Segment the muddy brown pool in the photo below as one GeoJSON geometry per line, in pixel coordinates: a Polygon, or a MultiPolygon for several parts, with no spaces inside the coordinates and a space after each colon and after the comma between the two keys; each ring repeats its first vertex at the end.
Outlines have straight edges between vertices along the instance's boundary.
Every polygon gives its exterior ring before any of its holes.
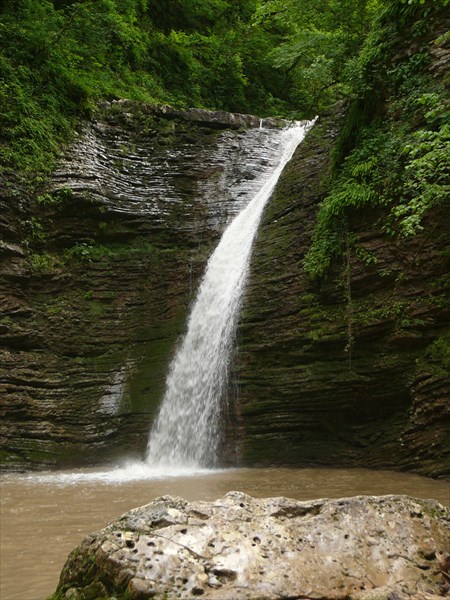
{"type": "Polygon", "coordinates": [[[301,500],[327,497],[331,498],[361,495],[405,494],[420,498],[433,498],[445,505],[450,505],[450,483],[428,479],[415,475],[385,471],[326,469],[238,469],[165,477],[160,474],[149,476],[144,473],[120,470],[116,471],[82,470],[68,473],[23,475],[13,474],[3,476],[1,482],[1,570],[0,600],[43,600],[55,591],[60,571],[69,552],[89,533],[103,527],[109,522],[130,509],[147,503],[156,497],[167,494],[181,496],[189,500],[215,500],[231,490],[240,490],[256,497],[286,496],[301,500]]]}

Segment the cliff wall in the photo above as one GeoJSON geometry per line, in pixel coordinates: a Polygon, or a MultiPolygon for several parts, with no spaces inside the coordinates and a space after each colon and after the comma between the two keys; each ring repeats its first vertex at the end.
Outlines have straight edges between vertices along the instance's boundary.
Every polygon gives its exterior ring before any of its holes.
{"type": "Polygon", "coordinates": [[[94,121],[87,123],[61,158],[57,171],[33,194],[16,180],[4,181],[1,192],[0,296],[2,311],[0,323],[1,359],[2,465],[12,468],[95,463],[120,457],[142,456],[172,354],[185,325],[187,311],[208,256],[228,220],[241,206],[243,195],[253,186],[255,177],[271,163],[270,129],[278,122],[265,119],[263,130],[257,117],[194,110],[176,111],[167,107],[148,107],[123,101],[101,106],[94,121]]]}
{"type": "Polygon", "coordinates": [[[344,116],[338,113],[319,120],[286,168],[266,211],[254,249],[250,275],[239,332],[239,351],[235,375],[239,390],[237,417],[240,427],[238,442],[244,463],[254,465],[325,465],[409,469],[432,476],[448,476],[450,472],[450,384],[444,356],[450,319],[448,266],[450,210],[447,204],[429,214],[422,233],[412,237],[393,237],[383,231],[388,211],[380,209],[353,211],[349,227],[353,240],[352,249],[334,262],[326,278],[319,283],[312,283],[303,267],[303,261],[310,246],[319,204],[329,191],[331,155],[344,116]]]}
{"type": "MultiPolygon", "coordinates": [[[[2,459],[5,468],[75,465],[142,455],[178,337],[183,332],[187,311],[209,254],[229,218],[241,207],[240,200],[272,158],[269,132],[259,128],[259,120],[198,111],[184,113],[121,102],[103,106],[94,122],[87,124],[60,161],[59,168],[36,196],[11,180],[2,188],[1,302],[2,459]]],[[[343,257],[335,260],[325,280],[313,284],[302,267],[315,225],[318,206],[330,188],[330,158],[345,115],[340,109],[320,118],[287,167],[268,206],[254,250],[249,281],[241,319],[234,370],[234,388],[239,390],[237,402],[231,401],[227,459],[251,465],[323,465],[409,469],[436,477],[450,474],[449,378],[441,356],[450,320],[448,297],[448,206],[430,212],[422,235],[394,238],[383,231],[384,210],[354,211],[349,226],[355,242],[343,257]]]]}
{"type": "Polygon", "coordinates": [[[266,212],[254,250],[251,273],[241,321],[239,351],[235,374],[240,392],[237,415],[242,456],[248,464],[334,465],[410,469],[431,476],[450,476],[450,342],[449,245],[450,237],[448,100],[450,53],[450,9],[443,4],[407,5],[395,3],[380,16],[355,63],[355,79],[358,84],[346,115],[338,110],[318,122],[287,167],[266,212]]]}

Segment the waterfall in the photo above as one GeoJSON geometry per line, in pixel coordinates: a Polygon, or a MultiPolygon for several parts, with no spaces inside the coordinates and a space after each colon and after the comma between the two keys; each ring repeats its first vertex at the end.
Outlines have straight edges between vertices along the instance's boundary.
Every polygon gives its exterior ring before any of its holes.
{"type": "Polygon", "coordinates": [[[158,416],[150,432],[146,463],[153,467],[202,467],[216,465],[221,436],[221,418],[227,385],[228,367],[253,243],[264,208],[284,167],[305,135],[310,123],[303,123],[288,129],[273,131],[273,141],[278,147],[277,161],[274,167],[262,176],[258,191],[225,230],[219,243],[209,260],[188,321],[187,331],[171,364],[166,383],[166,389],[158,416]]]}

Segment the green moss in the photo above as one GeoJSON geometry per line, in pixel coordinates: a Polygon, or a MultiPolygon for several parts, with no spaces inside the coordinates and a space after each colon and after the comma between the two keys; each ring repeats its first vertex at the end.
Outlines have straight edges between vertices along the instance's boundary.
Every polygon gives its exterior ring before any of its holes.
{"type": "Polygon", "coordinates": [[[450,370],[450,330],[449,330],[436,339],[433,343],[429,345],[425,352],[425,360],[427,365],[430,366],[434,373],[441,376],[447,377],[450,370]]]}
{"type": "Polygon", "coordinates": [[[11,452],[3,449],[0,449],[0,464],[7,466],[9,462],[15,465],[16,465],[24,460],[23,456],[11,452]]]}
{"type": "MultiPolygon", "coordinates": [[[[163,251],[157,248],[154,244],[142,239],[138,239],[129,244],[114,243],[106,244],[96,244],[93,240],[89,243],[85,242],[79,242],[63,251],[62,260],[68,263],[72,261],[90,262],[119,259],[130,257],[137,258],[137,255],[142,255],[142,257],[147,258],[152,256],[156,258],[163,251]]],[[[166,252],[174,251],[172,249],[164,251],[166,252]]]]}
{"type": "Polygon", "coordinates": [[[411,312],[417,309],[417,305],[413,302],[409,302],[405,300],[399,300],[394,297],[379,299],[359,302],[357,301],[353,303],[353,316],[356,327],[364,327],[381,323],[391,323],[391,328],[398,332],[417,331],[424,331],[429,323],[424,319],[414,316],[411,312]]]}
{"type": "Polygon", "coordinates": [[[53,273],[59,269],[62,265],[59,256],[46,252],[39,253],[37,252],[32,252],[28,257],[29,264],[32,271],[37,274],[42,274],[46,273],[48,274],[53,273]]]}
{"type": "Polygon", "coordinates": [[[91,301],[88,303],[88,307],[90,314],[94,317],[99,317],[104,316],[106,310],[104,305],[101,303],[97,301],[91,301]]]}
{"type": "MultiPolygon", "coordinates": [[[[171,358],[178,338],[184,331],[186,316],[186,306],[181,306],[173,317],[160,326],[147,329],[145,335],[147,341],[139,345],[138,353],[134,356],[135,366],[133,375],[128,392],[130,405],[133,411],[137,413],[150,413],[155,415],[164,392],[166,376],[171,358]]],[[[152,299],[148,298],[146,304],[147,306],[152,304],[152,299]]]]}
{"type": "Polygon", "coordinates": [[[4,325],[11,325],[15,322],[13,318],[8,316],[1,316],[0,319],[0,323],[4,325]]]}
{"type": "Polygon", "coordinates": [[[51,316],[54,315],[58,315],[62,313],[65,309],[67,305],[66,304],[63,300],[55,300],[57,301],[53,301],[45,306],[45,310],[47,314],[51,316]]]}

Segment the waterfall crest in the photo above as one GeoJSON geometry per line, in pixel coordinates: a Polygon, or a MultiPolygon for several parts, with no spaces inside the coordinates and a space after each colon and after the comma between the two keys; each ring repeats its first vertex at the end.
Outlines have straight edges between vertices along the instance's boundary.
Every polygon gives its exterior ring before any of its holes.
{"type": "Polygon", "coordinates": [[[311,124],[307,122],[284,130],[272,132],[278,148],[276,165],[261,177],[258,191],[225,230],[219,243],[209,260],[188,321],[187,331],[170,366],[166,387],[159,414],[150,432],[146,462],[151,467],[203,467],[216,465],[221,436],[221,417],[227,385],[228,367],[253,244],[264,207],[272,192],[281,173],[311,124]]]}

